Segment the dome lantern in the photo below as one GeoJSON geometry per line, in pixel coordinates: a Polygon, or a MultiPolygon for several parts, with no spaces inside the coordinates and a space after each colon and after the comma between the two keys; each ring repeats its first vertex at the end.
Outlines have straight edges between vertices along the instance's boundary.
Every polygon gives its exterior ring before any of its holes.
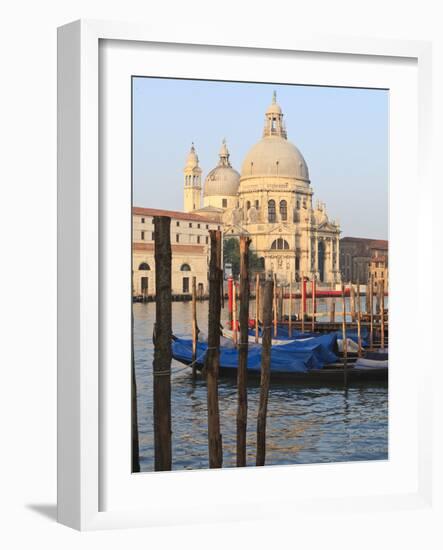
{"type": "Polygon", "coordinates": [[[287,135],[286,130],[283,119],[283,114],[280,106],[278,105],[276,97],[276,91],[274,91],[271,105],[268,108],[265,114],[265,122],[264,126],[263,137],[277,136],[282,138],[287,139],[287,135]]]}
{"type": "Polygon", "coordinates": [[[230,154],[228,148],[227,149],[226,139],[223,139],[222,144],[219,155],[219,160],[220,158],[218,165],[220,166],[224,166],[231,167],[231,165],[229,159],[230,154]]]}

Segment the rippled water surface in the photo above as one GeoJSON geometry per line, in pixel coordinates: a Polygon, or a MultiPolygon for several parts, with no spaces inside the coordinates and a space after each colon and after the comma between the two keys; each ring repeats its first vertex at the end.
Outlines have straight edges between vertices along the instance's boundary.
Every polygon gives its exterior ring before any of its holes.
{"type": "MultiPolygon", "coordinates": [[[[321,387],[310,387],[271,383],[268,412],[266,465],[388,459],[388,385],[354,385],[345,390],[339,386],[321,387]]],[[[172,369],[172,415],[173,469],[207,468],[207,431],[206,386],[204,380],[192,381],[189,368],[173,360],[172,369]]],[[[142,471],[152,471],[154,462],[152,398],[152,365],[153,355],[152,332],[155,313],[155,303],[143,304],[134,304],[134,329],[141,467],[142,471]]],[[[219,383],[220,408],[224,458],[223,466],[235,466],[236,418],[236,385],[234,380],[221,379],[219,383]]],[[[256,423],[259,394],[259,384],[250,380],[248,386],[248,465],[255,465],[256,423]]],[[[175,302],[173,306],[173,330],[176,335],[190,335],[191,317],[191,303],[175,302]]],[[[205,332],[207,324],[207,302],[200,302],[198,306],[198,320],[201,330],[205,332]]]]}

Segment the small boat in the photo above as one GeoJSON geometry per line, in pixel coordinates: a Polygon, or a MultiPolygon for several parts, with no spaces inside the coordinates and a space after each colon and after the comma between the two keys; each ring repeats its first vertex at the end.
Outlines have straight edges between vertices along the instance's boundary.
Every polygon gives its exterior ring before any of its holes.
{"type": "MultiPolygon", "coordinates": [[[[348,360],[346,367],[340,362],[336,353],[337,345],[337,333],[331,333],[299,340],[290,341],[271,348],[271,380],[284,380],[299,383],[313,383],[318,384],[343,383],[346,369],[346,376],[348,381],[386,381],[388,377],[387,365],[382,364],[371,368],[355,368],[354,361],[348,360]]],[[[231,345],[220,347],[220,360],[219,373],[221,377],[237,376],[238,352],[236,347],[231,345]]],[[[192,365],[192,340],[173,336],[172,357],[183,364],[192,365]]],[[[248,353],[248,375],[259,378],[261,370],[261,353],[262,345],[250,343],[248,353]]],[[[197,358],[195,364],[197,370],[202,370],[207,350],[207,343],[199,341],[197,345],[197,358]]]]}

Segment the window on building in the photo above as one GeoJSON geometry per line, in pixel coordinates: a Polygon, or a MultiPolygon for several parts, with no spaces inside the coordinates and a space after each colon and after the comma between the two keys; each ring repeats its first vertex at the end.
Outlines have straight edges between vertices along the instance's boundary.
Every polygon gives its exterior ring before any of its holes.
{"type": "Polygon", "coordinates": [[[289,245],[287,241],[281,238],[277,238],[279,239],[274,240],[271,246],[271,249],[279,249],[277,250],[289,249],[289,245]]]}
{"type": "Polygon", "coordinates": [[[276,219],[275,201],[271,199],[271,200],[268,201],[268,221],[271,223],[275,223],[276,219]]]}
{"type": "Polygon", "coordinates": [[[179,227],[180,226],[180,222],[178,221],[176,221],[176,226],[179,227]]]}
{"type": "Polygon", "coordinates": [[[201,223],[197,224],[197,228],[199,228],[200,230],[201,224],[199,224],[201,223]]]}
{"type": "Polygon", "coordinates": [[[207,231],[209,229],[209,225],[207,223],[206,227],[207,231]]]}
{"type": "Polygon", "coordinates": [[[259,207],[259,200],[255,200],[255,208],[258,209],[259,207]]]}
{"type": "Polygon", "coordinates": [[[145,223],[145,219],[143,216],[141,219],[141,223],[145,223]]]}
{"type": "Polygon", "coordinates": [[[192,228],[192,222],[189,223],[189,228],[192,228]]]}
{"type": "Polygon", "coordinates": [[[183,293],[189,293],[189,277],[183,277],[183,281],[182,290],[183,293]]]}
{"type": "Polygon", "coordinates": [[[176,234],[176,242],[179,243],[180,241],[180,234],[176,234]]]}
{"type": "Polygon", "coordinates": [[[207,235],[205,239],[206,243],[207,245],[209,241],[208,236],[207,235]]]}
{"type": "Polygon", "coordinates": [[[246,205],[247,210],[249,210],[251,206],[251,202],[249,200],[248,202],[247,200],[246,205]]]}
{"type": "Polygon", "coordinates": [[[303,208],[306,209],[307,207],[307,202],[305,197],[303,200],[303,208]]]}
{"type": "Polygon", "coordinates": [[[200,236],[197,236],[197,244],[200,244],[200,236]]]}
{"type": "Polygon", "coordinates": [[[141,231],[141,240],[144,240],[145,238],[145,232],[143,231],[141,231]]]}
{"type": "Polygon", "coordinates": [[[148,263],[144,262],[143,262],[139,265],[138,269],[141,270],[150,270],[150,267],[148,263]]]}
{"type": "Polygon", "coordinates": [[[227,199],[223,198],[222,201],[222,207],[225,208],[227,207],[227,199]]]}
{"type": "Polygon", "coordinates": [[[219,226],[218,224],[217,229],[220,230],[220,225],[219,226]]]}
{"type": "Polygon", "coordinates": [[[280,214],[282,222],[287,220],[287,204],[286,200],[281,200],[280,203],[280,214]]]}
{"type": "Polygon", "coordinates": [[[296,201],[296,209],[298,209],[299,211],[300,207],[300,201],[298,198],[296,201]]]}
{"type": "Polygon", "coordinates": [[[185,263],[183,264],[182,265],[180,269],[182,271],[191,271],[191,268],[189,264],[185,263]]]}

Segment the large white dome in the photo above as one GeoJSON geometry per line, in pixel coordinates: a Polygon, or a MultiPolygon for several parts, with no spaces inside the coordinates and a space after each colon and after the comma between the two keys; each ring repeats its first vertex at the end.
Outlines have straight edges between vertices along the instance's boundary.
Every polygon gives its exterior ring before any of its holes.
{"type": "Polygon", "coordinates": [[[250,149],[245,158],[242,165],[241,174],[241,178],[275,176],[293,178],[309,182],[309,174],[307,165],[303,156],[296,146],[283,137],[279,136],[268,136],[263,138],[250,149]]]}

